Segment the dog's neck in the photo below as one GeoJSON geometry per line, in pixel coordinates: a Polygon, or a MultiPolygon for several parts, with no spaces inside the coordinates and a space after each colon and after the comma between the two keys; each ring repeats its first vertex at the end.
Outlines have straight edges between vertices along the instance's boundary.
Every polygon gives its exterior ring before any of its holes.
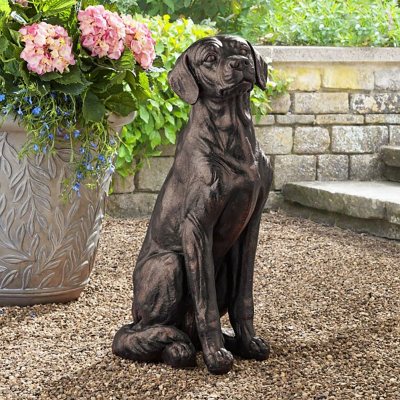
{"type": "Polygon", "coordinates": [[[219,130],[231,130],[236,128],[239,123],[245,126],[253,125],[251,116],[249,94],[245,93],[237,96],[224,99],[220,99],[200,98],[197,103],[193,107],[193,111],[194,115],[199,115],[198,111],[206,109],[208,112],[208,117],[211,118],[214,123],[219,130]]]}
{"type": "Polygon", "coordinates": [[[240,141],[247,140],[254,151],[256,143],[250,108],[250,101],[249,94],[245,93],[237,96],[226,99],[221,99],[199,98],[196,104],[193,105],[190,117],[192,121],[196,121],[200,125],[205,123],[210,127],[214,127],[217,141],[222,141],[221,146],[227,148],[236,138],[240,141]]]}

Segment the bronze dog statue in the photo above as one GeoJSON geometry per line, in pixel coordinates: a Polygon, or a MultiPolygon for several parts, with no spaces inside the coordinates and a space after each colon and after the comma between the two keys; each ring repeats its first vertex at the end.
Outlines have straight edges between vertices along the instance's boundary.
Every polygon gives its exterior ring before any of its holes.
{"type": "Polygon", "coordinates": [[[204,359],[209,371],[216,374],[226,373],[232,368],[233,360],[231,352],[245,358],[264,360],[269,356],[269,347],[262,339],[256,336],[253,324],[253,272],[260,220],[272,179],[272,170],[255,137],[250,108],[249,96],[254,84],[265,90],[267,75],[267,65],[248,42],[238,37],[220,35],[199,40],[188,48],[178,59],[169,76],[170,87],[184,100],[193,105],[188,124],[179,136],[174,163],[159,194],[134,272],[133,323],[122,327],[115,335],[112,351],[119,356],[138,361],[162,361],[174,367],[193,367],[196,363],[196,348],[203,350],[204,359]],[[234,335],[221,332],[220,317],[228,312],[234,335]]]}

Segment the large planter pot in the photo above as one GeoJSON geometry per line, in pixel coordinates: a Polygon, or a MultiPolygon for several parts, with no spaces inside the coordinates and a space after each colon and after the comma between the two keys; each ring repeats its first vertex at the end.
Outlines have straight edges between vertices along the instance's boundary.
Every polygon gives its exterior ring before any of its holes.
{"type": "Polygon", "coordinates": [[[82,186],[80,196],[73,195],[70,200],[62,200],[61,195],[63,188],[62,182],[68,173],[70,153],[69,149],[59,148],[56,154],[51,155],[19,158],[18,153],[26,139],[26,132],[15,122],[9,118],[0,129],[0,306],[9,305],[27,305],[52,302],[65,302],[77,299],[87,283],[94,263],[104,212],[105,202],[110,176],[106,176],[102,185],[93,190],[82,186]]]}

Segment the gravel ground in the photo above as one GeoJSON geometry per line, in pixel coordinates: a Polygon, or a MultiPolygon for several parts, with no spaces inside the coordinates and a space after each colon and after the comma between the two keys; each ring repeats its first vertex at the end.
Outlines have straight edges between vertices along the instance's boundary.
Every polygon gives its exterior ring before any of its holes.
{"type": "Polygon", "coordinates": [[[116,358],[110,351],[113,335],[118,327],[130,320],[131,286],[131,272],[146,229],[147,220],[106,220],[96,265],[90,284],[78,301],[69,304],[0,309],[0,399],[277,399],[393,399],[400,400],[400,299],[399,256],[400,244],[288,217],[280,213],[264,215],[257,259],[255,286],[256,324],[257,332],[271,342],[272,352],[269,361],[259,362],[236,359],[234,369],[226,376],[210,376],[199,354],[199,366],[193,370],[174,370],[161,364],[140,364],[116,358]]]}

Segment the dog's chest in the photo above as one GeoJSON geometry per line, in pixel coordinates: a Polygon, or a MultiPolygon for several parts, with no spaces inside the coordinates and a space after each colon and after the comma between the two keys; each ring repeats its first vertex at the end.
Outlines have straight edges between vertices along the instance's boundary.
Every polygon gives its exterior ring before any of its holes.
{"type": "Polygon", "coordinates": [[[236,240],[250,219],[263,192],[263,183],[258,163],[255,162],[250,165],[241,163],[241,168],[234,171],[233,169],[228,173],[223,173],[221,177],[219,188],[223,198],[222,205],[223,210],[215,227],[214,233],[216,242],[230,242],[236,240]]]}

